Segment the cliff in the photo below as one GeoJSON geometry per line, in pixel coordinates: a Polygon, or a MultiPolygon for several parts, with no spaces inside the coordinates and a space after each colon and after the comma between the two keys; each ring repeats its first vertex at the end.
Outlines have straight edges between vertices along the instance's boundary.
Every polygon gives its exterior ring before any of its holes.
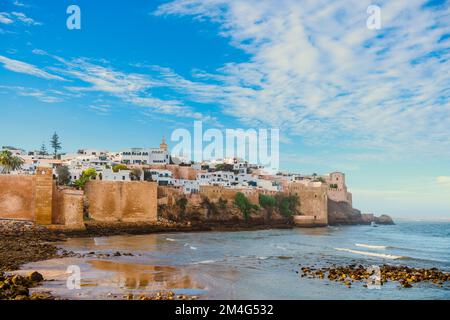
{"type": "Polygon", "coordinates": [[[362,214],[360,210],[353,208],[349,203],[340,201],[335,201],[328,199],[328,219],[329,225],[349,225],[366,224],[370,224],[374,222],[378,224],[394,224],[394,222],[390,216],[386,215],[381,215],[379,218],[372,214],[362,214]]]}
{"type": "Polygon", "coordinates": [[[219,203],[212,202],[204,199],[200,202],[192,201],[188,201],[184,204],[178,201],[171,205],[158,205],[158,213],[161,218],[176,222],[188,222],[194,225],[221,225],[225,226],[230,225],[240,226],[243,225],[292,225],[293,221],[292,217],[284,217],[276,208],[270,213],[262,207],[257,207],[251,210],[247,219],[245,219],[243,214],[232,200],[219,203]]]}

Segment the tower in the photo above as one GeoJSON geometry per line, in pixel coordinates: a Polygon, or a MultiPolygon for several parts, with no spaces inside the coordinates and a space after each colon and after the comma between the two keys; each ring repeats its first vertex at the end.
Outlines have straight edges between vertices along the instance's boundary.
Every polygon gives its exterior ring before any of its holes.
{"type": "Polygon", "coordinates": [[[162,141],[160,145],[160,149],[164,150],[165,151],[169,150],[168,149],[168,145],[166,144],[165,137],[164,138],[163,136],[162,141]]]}

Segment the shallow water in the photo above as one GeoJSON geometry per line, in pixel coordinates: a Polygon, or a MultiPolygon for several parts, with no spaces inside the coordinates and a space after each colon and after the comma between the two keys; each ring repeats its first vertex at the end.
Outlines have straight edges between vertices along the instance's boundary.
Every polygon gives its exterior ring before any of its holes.
{"type": "Polygon", "coordinates": [[[305,229],[226,232],[181,233],[70,239],[59,245],[63,248],[82,253],[94,252],[99,253],[130,252],[135,255],[100,259],[96,257],[55,259],[26,265],[24,269],[41,271],[47,279],[54,279],[45,282],[44,287],[63,297],[77,299],[108,299],[119,298],[128,293],[138,294],[167,289],[173,290],[180,294],[192,294],[211,299],[450,299],[450,282],[442,288],[426,283],[415,284],[413,288],[405,289],[392,282],[387,282],[380,290],[364,288],[362,283],[348,288],[339,283],[316,279],[300,278],[297,272],[301,266],[320,266],[357,264],[380,265],[385,263],[429,268],[436,267],[450,272],[450,223],[400,222],[393,226],[354,226],[305,229]],[[67,290],[66,281],[68,276],[65,272],[69,265],[78,265],[81,270],[81,290],[67,290]]]}

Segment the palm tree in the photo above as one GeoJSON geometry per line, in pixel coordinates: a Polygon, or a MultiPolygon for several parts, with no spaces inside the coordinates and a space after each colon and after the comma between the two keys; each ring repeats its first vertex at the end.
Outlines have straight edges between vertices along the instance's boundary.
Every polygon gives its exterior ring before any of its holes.
{"type": "Polygon", "coordinates": [[[1,173],[7,174],[13,171],[20,169],[24,163],[24,161],[21,157],[13,156],[11,152],[7,150],[5,150],[0,152],[0,161],[1,173]]]}

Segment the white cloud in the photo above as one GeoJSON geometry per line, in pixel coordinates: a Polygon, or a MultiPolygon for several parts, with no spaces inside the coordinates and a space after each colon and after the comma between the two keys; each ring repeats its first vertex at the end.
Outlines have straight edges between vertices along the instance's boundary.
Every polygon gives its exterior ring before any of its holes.
{"type": "Polygon", "coordinates": [[[64,81],[65,79],[59,76],[51,74],[31,64],[17,60],[11,59],[0,55],[0,63],[3,63],[4,67],[9,70],[15,72],[27,74],[46,79],[53,80],[59,80],[64,81]]]}
{"type": "Polygon", "coordinates": [[[232,45],[251,55],[247,62],[229,63],[213,74],[197,73],[200,77],[194,82],[172,76],[167,76],[179,90],[190,94],[192,99],[202,102],[214,102],[222,106],[225,113],[239,118],[244,122],[279,127],[290,135],[302,137],[307,143],[371,148],[385,154],[418,154],[423,155],[448,153],[450,149],[450,137],[447,133],[450,123],[450,78],[446,70],[450,69],[449,39],[441,41],[450,31],[450,7],[446,5],[436,10],[422,8],[426,0],[396,1],[381,1],[382,29],[377,31],[366,29],[367,8],[371,1],[349,0],[344,2],[280,0],[177,0],[160,6],[155,15],[188,15],[220,24],[222,36],[227,37],[232,45]],[[208,78],[215,80],[216,85],[206,84],[208,78]]]}
{"type": "Polygon", "coordinates": [[[44,90],[26,87],[20,86],[0,86],[0,89],[4,89],[12,92],[20,96],[31,97],[35,98],[41,102],[50,103],[55,103],[64,101],[67,95],[62,92],[55,90],[44,90]]]}
{"type": "Polygon", "coordinates": [[[12,24],[14,21],[11,19],[9,14],[5,12],[0,12],[0,23],[5,24],[12,24]]]}
{"type": "MultiPolygon", "coordinates": [[[[168,86],[166,83],[147,74],[124,72],[112,67],[108,61],[84,58],[66,59],[58,56],[52,55],[41,49],[35,49],[31,51],[37,55],[48,56],[53,58],[61,64],[57,67],[50,67],[49,69],[56,73],[61,74],[68,78],[81,82],[80,84],[65,87],[66,90],[78,94],[92,92],[96,92],[109,95],[113,97],[121,99],[125,103],[136,106],[146,108],[149,113],[153,112],[156,113],[211,122],[217,122],[216,118],[198,112],[181,101],[166,98],[162,99],[153,96],[151,92],[154,87],[168,86]]],[[[94,109],[99,112],[98,106],[94,106],[94,109]]]]}
{"type": "Polygon", "coordinates": [[[0,23],[9,25],[14,23],[16,21],[20,22],[27,25],[31,25],[35,26],[42,25],[42,23],[34,20],[33,18],[27,16],[25,13],[19,12],[13,11],[15,12],[0,12],[0,23]]]}
{"type": "Polygon", "coordinates": [[[42,25],[42,23],[40,22],[38,22],[33,19],[29,17],[25,14],[21,12],[11,12],[11,14],[17,18],[20,21],[28,25],[42,25]]]}
{"type": "Polygon", "coordinates": [[[16,6],[20,7],[24,7],[27,6],[23,3],[18,1],[14,1],[13,5],[14,4],[16,6]]]}

